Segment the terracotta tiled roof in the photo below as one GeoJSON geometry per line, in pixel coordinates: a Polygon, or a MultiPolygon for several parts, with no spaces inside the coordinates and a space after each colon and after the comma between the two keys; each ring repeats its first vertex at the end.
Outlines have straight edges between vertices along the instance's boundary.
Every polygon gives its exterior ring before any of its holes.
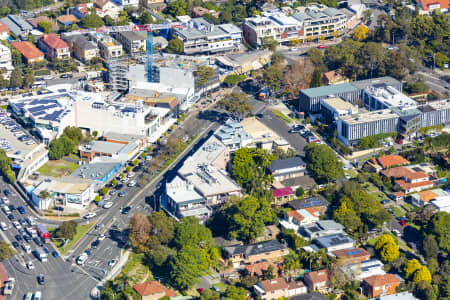
{"type": "Polygon", "coordinates": [[[434,185],[432,184],[434,183],[428,180],[414,183],[410,183],[403,180],[397,180],[396,182],[403,190],[407,191],[413,188],[416,188],[423,187],[423,188],[434,185]]]}
{"type": "Polygon", "coordinates": [[[390,284],[400,284],[400,279],[396,276],[392,274],[386,274],[382,275],[376,275],[365,278],[364,281],[366,283],[370,286],[375,287],[383,286],[389,283],[390,284]]]}
{"type": "Polygon", "coordinates": [[[305,287],[305,284],[301,281],[290,281],[292,282],[288,282],[288,288],[289,290],[294,289],[305,287]]]}
{"type": "Polygon", "coordinates": [[[377,164],[378,164],[384,168],[386,168],[399,165],[408,164],[409,164],[409,161],[399,155],[389,155],[385,156],[379,157],[372,161],[377,164]]]}
{"type": "Polygon", "coordinates": [[[361,248],[353,248],[349,249],[342,249],[331,252],[336,256],[337,259],[344,258],[356,258],[360,257],[369,256],[370,258],[370,255],[365,249],[361,248]]]}
{"type": "Polygon", "coordinates": [[[318,217],[320,216],[320,212],[317,207],[308,207],[304,209],[312,215],[318,217]]]}
{"type": "Polygon", "coordinates": [[[432,200],[439,196],[438,195],[432,191],[422,191],[417,193],[420,197],[420,198],[423,202],[427,203],[432,200]]]}
{"type": "Polygon", "coordinates": [[[143,296],[147,296],[157,294],[164,293],[166,297],[173,297],[177,296],[175,292],[167,288],[161,284],[157,281],[153,281],[149,282],[146,282],[134,285],[133,287],[139,295],[143,296]]]}
{"type": "Polygon", "coordinates": [[[421,5],[425,11],[429,11],[430,7],[438,4],[440,5],[440,9],[448,9],[450,4],[450,2],[447,0],[420,0],[421,5]]]}
{"type": "Polygon", "coordinates": [[[32,44],[30,42],[26,41],[23,41],[19,42],[14,42],[10,44],[19,51],[24,57],[28,59],[32,59],[42,57],[44,56],[44,54],[32,44]]]}
{"type": "Polygon", "coordinates": [[[51,48],[55,49],[68,48],[68,46],[66,42],[59,38],[56,34],[52,33],[50,33],[42,36],[41,39],[51,48]]]}
{"type": "Polygon", "coordinates": [[[295,194],[294,193],[291,187],[284,187],[286,188],[277,189],[273,190],[273,196],[276,197],[281,197],[291,195],[295,194]]]}
{"type": "Polygon", "coordinates": [[[307,275],[313,283],[317,283],[329,281],[330,280],[331,272],[329,269],[323,269],[321,270],[308,273],[307,274],[307,275]]]}
{"type": "Polygon", "coordinates": [[[261,276],[263,275],[264,271],[266,271],[271,264],[273,268],[273,274],[277,274],[278,272],[278,267],[277,265],[266,261],[263,261],[261,262],[248,265],[245,266],[245,270],[250,274],[261,276]]]}
{"type": "Polygon", "coordinates": [[[343,78],[343,76],[336,71],[334,70],[332,71],[331,71],[324,73],[324,77],[329,81],[327,82],[331,82],[335,80],[343,78]]]}
{"type": "Polygon", "coordinates": [[[399,192],[394,192],[393,195],[397,197],[404,197],[405,195],[405,193],[401,191],[397,191],[399,192]]]}
{"type": "Polygon", "coordinates": [[[9,32],[9,30],[8,26],[0,22],[0,32],[9,32]]]}
{"type": "Polygon", "coordinates": [[[298,210],[291,210],[293,211],[288,211],[287,214],[288,216],[293,218],[299,221],[301,221],[305,218],[304,217],[298,210]]]}
{"type": "Polygon", "coordinates": [[[57,18],[57,20],[61,23],[74,22],[78,22],[78,20],[74,15],[68,14],[70,15],[63,15],[57,18]]]}
{"type": "Polygon", "coordinates": [[[261,281],[260,284],[266,292],[275,291],[288,288],[288,285],[284,278],[280,277],[281,278],[277,278],[270,280],[261,281]]]}

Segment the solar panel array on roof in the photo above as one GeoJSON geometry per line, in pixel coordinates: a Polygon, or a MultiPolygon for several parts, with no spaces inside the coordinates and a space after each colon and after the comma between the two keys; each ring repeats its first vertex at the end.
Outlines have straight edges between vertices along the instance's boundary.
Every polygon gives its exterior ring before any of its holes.
{"type": "Polygon", "coordinates": [[[352,255],[358,254],[362,252],[360,249],[358,249],[356,250],[349,251],[348,250],[347,255],[351,256],[352,255]]]}

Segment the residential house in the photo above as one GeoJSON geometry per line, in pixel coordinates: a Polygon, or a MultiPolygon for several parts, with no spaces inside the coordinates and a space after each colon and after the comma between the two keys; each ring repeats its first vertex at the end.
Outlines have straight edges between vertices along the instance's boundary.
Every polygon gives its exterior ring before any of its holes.
{"type": "Polygon", "coordinates": [[[377,275],[383,275],[387,273],[384,270],[384,264],[380,261],[376,259],[368,260],[351,264],[346,264],[341,267],[341,269],[346,276],[347,280],[354,281],[360,281],[366,278],[377,275]]]}
{"type": "Polygon", "coordinates": [[[315,291],[317,291],[321,293],[328,293],[328,292],[330,288],[330,283],[331,271],[328,269],[322,269],[322,270],[310,272],[305,275],[304,280],[310,292],[315,291]]]}
{"type": "Polygon", "coordinates": [[[143,6],[151,10],[156,12],[160,12],[164,10],[165,9],[167,5],[166,6],[165,0],[143,0],[141,2],[143,6]]]}
{"type": "Polygon", "coordinates": [[[413,166],[412,168],[406,167],[394,167],[385,170],[381,172],[382,175],[389,178],[394,178],[396,183],[401,189],[405,194],[418,191],[432,187],[434,185],[432,181],[430,181],[430,175],[422,171],[417,171],[413,166]]]}
{"type": "Polygon", "coordinates": [[[297,210],[292,210],[285,213],[284,219],[280,220],[280,224],[283,228],[295,230],[297,232],[300,226],[304,226],[319,221],[319,211],[313,207],[297,210]]]}
{"type": "Polygon", "coordinates": [[[243,264],[249,264],[264,260],[269,261],[276,261],[281,260],[283,256],[287,255],[289,251],[287,247],[276,240],[271,240],[247,245],[236,245],[224,247],[224,257],[234,265],[232,266],[236,268],[243,264]]]}
{"type": "Polygon", "coordinates": [[[277,205],[281,205],[285,203],[294,199],[295,197],[294,191],[293,191],[291,187],[283,187],[285,188],[275,189],[273,190],[274,204],[277,205]]]}
{"type": "Polygon", "coordinates": [[[62,15],[60,16],[55,20],[59,21],[57,22],[64,26],[69,26],[75,23],[78,23],[78,18],[73,15],[69,14],[65,15],[62,15]]]}
{"type": "Polygon", "coordinates": [[[328,85],[344,83],[348,83],[350,80],[346,76],[341,74],[336,70],[332,70],[332,71],[325,72],[323,75],[322,81],[324,85],[328,85]]]}
{"type": "Polygon", "coordinates": [[[164,286],[158,281],[151,281],[149,282],[145,282],[134,285],[133,288],[139,295],[139,300],[157,300],[162,298],[165,297],[170,298],[178,296],[175,292],[169,289],[164,286]]]}
{"type": "Polygon", "coordinates": [[[450,196],[450,192],[445,191],[442,189],[438,188],[438,189],[429,190],[418,192],[409,196],[408,199],[413,205],[418,206],[423,206],[429,204],[431,204],[431,201],[436,200],[443,199],[450,196]]]}
{"type": "Polygon", "coordinates": [[[12,33],[20,39],[22,40],[26,40],[33,29],[33,27],[25,20],[20,16],[16,15],[8,15],[0,20],[1,23],[6,25],[11,33],[12,33]]]}
{"type": "Polygon", "coordinates": [[[132,6],[137,8],[139,5],[139,0],[116,0],[117,4],[122,7],[125,7],[132,6]]]}
{"type": "Polygon", "coordinates": [[[252,263],[254,264],[245,265],[244,270],[244,272],[248,275],[252,276],[256,276],[259,278],[263,278],[263,277],[265,273],[269,268],[270,265],[273,269],[273,274],[276,276],[279,272],[279,268],[277,264],[266,261],[260,261],[262,262],[252,263]]]}
{"type": "Polygon", "coordinates": [[[272,300],[282,298],[287,296],[288,292],[288,285],[286,281],[283,277],[276,278],[269,280],[265,280],[260,282],[253,286],[253,288],[257,296],[264,300],[272,300]]]}
{"type": "Polygon", "coordinates": [[[445,13],[449,11],[449,7],[450,5],[449,1],[445,0],[419,0],[418,2],[421,14],[429,14],[433,11],[435,10],[439,10],[440,12],[445,13]]]}
{"type": "Polygon", "coordinates": [[[43,61],[44,59],[44,54],[37,48],[31,43],[27,41],[22,41],[18,42],[14,42],[10,44],[15,48],[15,49],[19,51],[26,61],[28,65],[29,64],[30,64],[43,61]]]}
{"type": "Polygon", "coordinates": [[[52,59],[66,59],[70,58],[70,49],[67,43],[58,37],[58,35],[54,33],[48,33],[50,34],[45,34],[40,37],[38,44],[39,48],[46,54],[47,58],[52,59]]]}
{"type": "Polygon", "coordinates": [[[123,32],[118,32],[115,37],[119,43],[121,43],[126,52],[130,53],[131,54],[146,51],[146,37],[136,32],[132,31],[121,31],[123,32]]]}
{"type": "Polygon", "coordinates": [[[393,274],[386,274],[382,275],[375,275],[364,279],[362,285],[366,294],[370,297],[375,298],[381,296],[391,295],[395,294],[401,283],[401,281],[399,277],[393,274]]]}
{"type": "Polygon", "coordinates": [[[335,234],[344,233],[344,226],[332,220],[320,220],[315,223],[307,225],[300,227],[300,231],[303,236],[308,239],[314,239],[319,237],[331,235],[335,234]]]}
{"type": "Polygon", "coordinates": [[[99,50],[97,46],[92,42],[87,40],[85,36],[79,35],[74,35],[72,36],[67,36],[63,37],[70,47],[72,51],[74,57],[84,62],[86,62],[94,58],[98,58],[99,54],[99,50]]]}
{"type": "Polygon", "coordinates": [[[289,158],[280,160],[272,161],[270,167],[269,165],[269,170],[272,175],[274,180],[278,181],[282,181],[290,178],[294,178],[304,176],[306,168],[306,164],[301,157],[293,157],[289,158]]]}
{"type": "Polygon", "coordinates": [[[431,204],[437,211],[441,212],[445,212],[450,213],[450,194],[449,196],[443,197],[439,197],[431,201],[431,204]]]}
{"type": "Polygon", "coordinates": [[[171,182],[166,184],[166,190],[165,195],[168,209],[176,218],[181,218],[189,216],[193,216],[197,218],[203,223],[211,214],[211,210],[207,207],[205,198],[196,191],[193,185],[182,179],[177,175],[171,182]]]}
{"type": "Polygon", "coordinates": [[[192,16],[196,18],[201,17],[205,14],[209,14],[214,17],[217,18],[219,17],[220,13],[215,11],[216,10],[210,10],[200,6],[195,6],[193,7],[192,8],[192,16]]]}
{"type": "Polygon", "coordinates": [[[306,294],[308,292],[307,288],[303,282],[301,281],[291,281],[289,282],[288,283],[288,293],[287,297],[294,297],[298,295],[306,294]]]}
{"type": "Polygon", "coordinates": [[[79,4],[76,4],[75,7],[72,8],[71,13],[79,19],[81,20],[82,19],[87,15],[91,12],[90,11],[94,5],[92,4],[94,3],[83,3],[79,4]]]}
{"type": "Polygon", "coordinates": [[[104,34],[92,34],[91,37],[93,41],[97,42],[99,49],[100,56],[104,58],[106,60],[121,57],[123,54],[123,49],[122,45],[118,43],[115,39],[108,35],[104,34]]]}
{"type": "Polygon", "coordinates": [[[342,249],[333,251],[330,253],[335,256],[337,260],[343,261],[346,263],[344,264],[349,264],[361,262],[365,261],[370,260],[370,255],[365,249],[361,248],[350,248],[346,249],[342,249]]]}
{"type": "Polygon", "coordinates": [[[337,250],[353,248],[355,244],[355,241],[343,233],[339,233],[335,234],[318,237],[316,238],[315,242],[320,248],[324,248],[327,252],[332,252],[337,250]]]}
{"type": "Polygon", "coordinates": [[[109,0],[96,0],[95,3],[96,8],[98,8],[96,11],[99,16],[103,18],[107,16],[111,17],[113,19],[117,19],[122,9],[121,7],[117,5],[113,2],[109,0]]]}
{"type": "Polygon", "coordinates": [[[398,192],[393,192],[390,196],[391,199],[397,202],[403,200],[405,197],[405,193],[401,191],[396,191],[398,192]]]}
{"type": "Polygon", "coordinates": [[[401,292],[385,296],[380,296],[372,299],[381,300],[419,300],[419,299],[415,297],[412,293],[408,292],[401,292]]]}
{"type": "Polygon", "coordinates": [[[54,32],[58,31],[59,27],[55,21],[47,16],[38,16],[38,17],[27,19],[28,22],[36,29],[40,28],[39,27],[39,23],[42,22],[46,22],[51,24],[52,25],[51,30],[54,32]]]}
{"type": "MultiPolygon", "coordinates": [[[[14,68],[12,64],[12,59],[11,52],[10,48],[2,44],[0,44],[0,69],[8,71],[12,71],[14,68]]],[[[4,75],[6,75],[5,72],[4,75]]]]}
{"type": "Polygon", "coordinates": [[[316,195],[318,196],[314,196],[295,200],[291,201],[287,203],[287,206],[295,210],[303,209],[312,207],[316,208],[321,215],[325,214],[329,204],[327,200],[322,196],[320,195],[316,195]]]}
{"type": "Polygon", "coordinates": [[[3,23],[0,22],[0,39],[2,40],[6,40],[9,36],[9,29],[7,25],[3,23]]]}
{"type": "Polygon", "coordinates": [[[313,292],[315,293],[310,293],[297,296],[296,296],[290,299],[292,300],[328,300],[328,298],[322,294],[317,292],[313,292]]]}
{"type": "Polygon", "coordinates": [[[381,156],[377,158],[370,159],[366,164],[368,168],[367,171],[377,172],[377,173],[381,171],[382,170],[390,168],[397,166],[406,165],[410,164],[410,162],[401,156],[399,155],[387,155],[385,156],[381,156]]]}

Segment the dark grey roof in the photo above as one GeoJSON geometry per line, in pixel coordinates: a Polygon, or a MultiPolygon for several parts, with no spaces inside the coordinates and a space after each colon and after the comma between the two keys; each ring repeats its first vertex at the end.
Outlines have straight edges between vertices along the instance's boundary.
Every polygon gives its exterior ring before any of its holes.
{"type": "Polygon", "coordinates": [[[118,33],[123,36],[126,39],[131,41],[138,40],[145,40],[147,39],[143,36],[133,31],[123,31],[118,33]]]}
{"type": "Polygon", "coordinates": [[[273,161],[270,166],[269,168],[271,172],[288,168],[290,168],[298,166],[307,166],[301,157],[292,157],[286,159],[273,161]]]}
{"type": "Polygon", "coordinates": [[[274,251],[281,250],[287,247],[276,240],[270,240],[258,243],[247,245],[236,245],[225,247],[224,249],[230,256],[244,254],[248,256],[257,255],[263,253],[274,251]]]}
{"type": "Polygon", "coordinates": [[[328,300],[328,298],[320,293],[316,292],[312,293],[310,293],[297,296],[291,298],[291,300],[328,300]]]}
{"type": "Polygon", "coordinates": [[[326,206],[328,205],[328,201],[320,195],[312,197],[306,198],[290,201],[286,204],[290,207],[295,210],[303,209],[305,208],[319,206],[326,206]]]}
{"type": "Polygon", "coordinates": [[[418,108],[420,111],[425,113],[434,111],[437,109],[435,109],[429,105],[425,105],[423,106],[422,106],[418,108]]]}
{"type": "Polygon", "coordinates": [[[368,87],[377,85],[390,86],[394,86],[394,87],[403,85],[401,83],[401,82],[389,76],[383,76],[385,77],[381,77],[351,82],[349,83],[357,88],[362,90],[368,87]]]}

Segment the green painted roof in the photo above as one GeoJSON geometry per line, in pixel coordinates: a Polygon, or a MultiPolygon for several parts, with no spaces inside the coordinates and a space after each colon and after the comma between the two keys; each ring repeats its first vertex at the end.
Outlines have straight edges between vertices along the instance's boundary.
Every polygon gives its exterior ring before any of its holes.
{"type": "Polygon", "coordinates": [[[301,94],[302,93],[309,97],[322,97],[332,95],[336,95],[341,93],[345,93],[354,92],[358,91],[359,89],[353,86],[352,84],[348,83],[341,83],[343,84],[338,84],[307,89],[301,90],[301,94]]]}

